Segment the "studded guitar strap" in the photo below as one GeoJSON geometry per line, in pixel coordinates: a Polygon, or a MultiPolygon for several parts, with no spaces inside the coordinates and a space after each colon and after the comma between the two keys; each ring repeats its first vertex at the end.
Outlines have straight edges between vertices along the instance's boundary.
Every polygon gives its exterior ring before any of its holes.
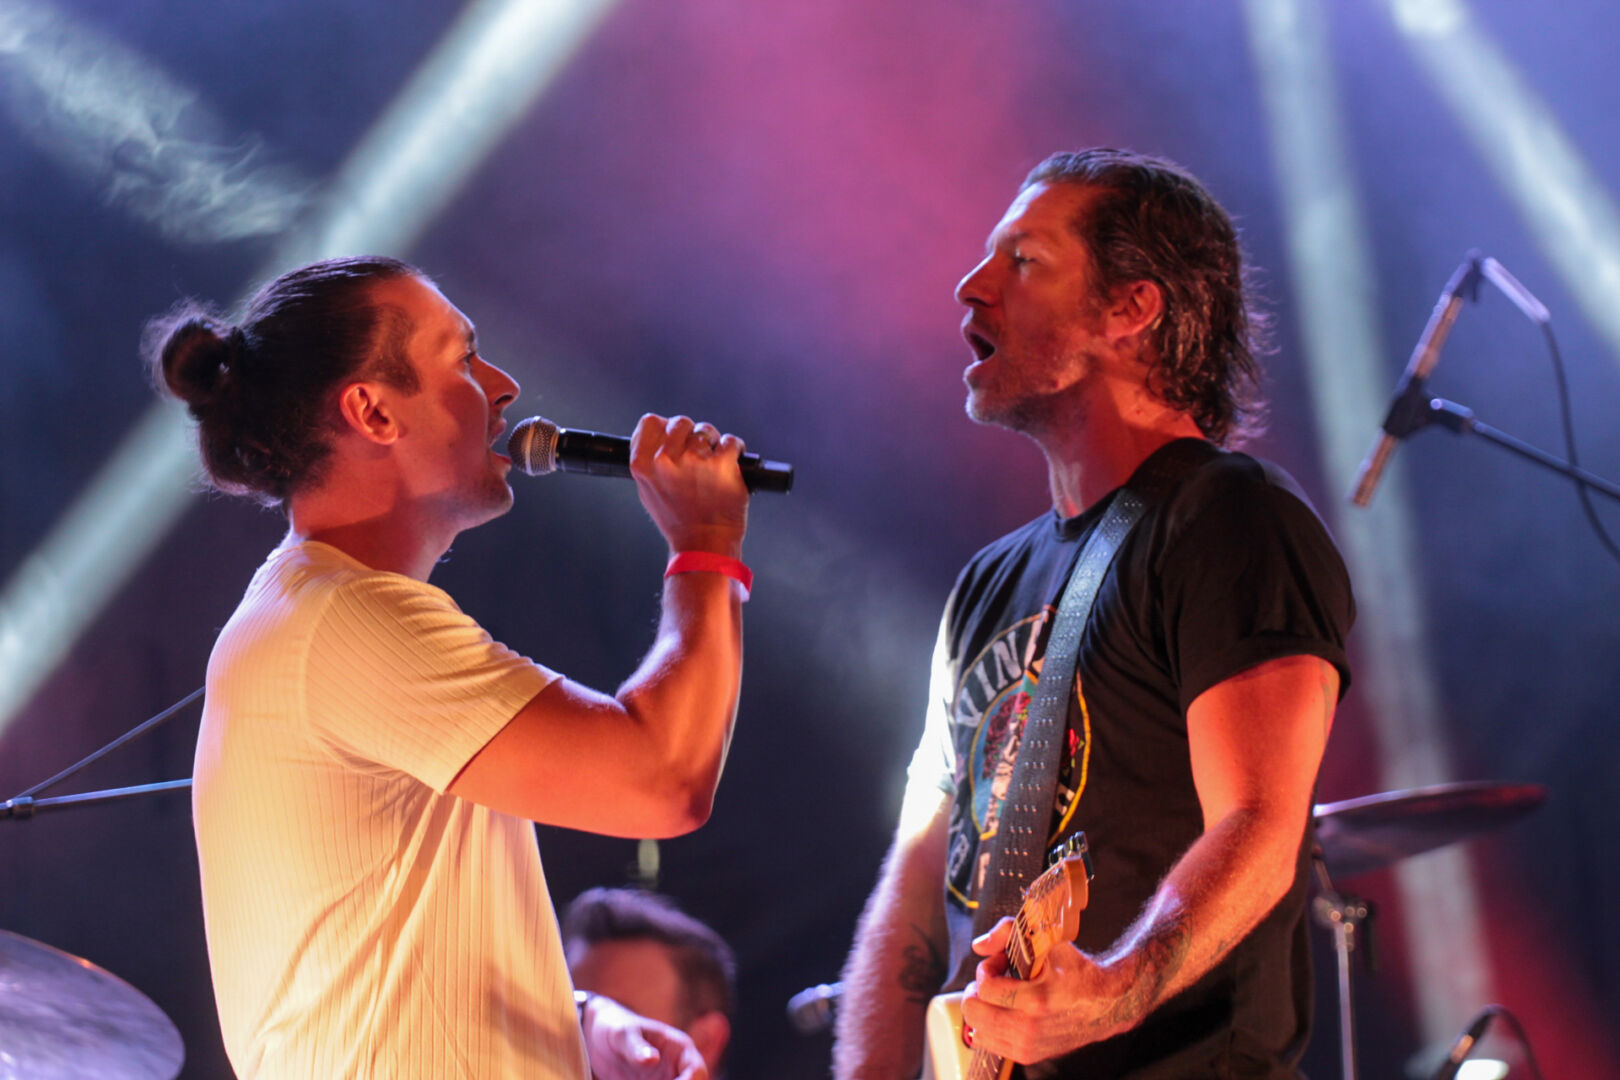
{"type": "Polygon", "coordinates": [[[1041,672],[1030,702],[1010,786],[1002,804],[987,871],[972,924],[975,937],[989,930],[1002,917],[1017,913],[1025,886],[1043,871],[1054,810],[1059,767],[1066,738],[1069,702],[1072,696],[1080,643],[1098,590],[1121,545],[1147,508],[1168,493],[1180,480],[1215,451],[1203,441],[1182,440],[1159,450],[1120,489],[1085,543],[1059,603],[1044,656],[1041,672]]]}

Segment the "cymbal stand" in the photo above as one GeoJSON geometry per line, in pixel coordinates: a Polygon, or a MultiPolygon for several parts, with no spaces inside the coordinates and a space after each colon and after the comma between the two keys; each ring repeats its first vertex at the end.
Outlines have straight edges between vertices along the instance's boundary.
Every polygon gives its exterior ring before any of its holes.
{"type": "Polygon", "coordinates": [[[1370,919],[1372,912],[1370,903],[1364,899],[1337,892],[1329,877],[1320,847],[1313,854],[1313,865],[1319,887],[1313,906],[1313,912],[1318,922],[1332,932],[1334,936],[1338,978],[1339,1028],[1341,1051],[1341,1080],[1358,1080],[1353,1001],[1351,981],[1351,957],[1359,945],[1365,951],[1371,944],[1358,934],[1362,924],[1370,919]]]}
{"type": "Polygon", "coordinates": [[[49,798],[35,798],[40,793],[71,777],[126,743],[160,725],[182,709],[203,695],[203,688],[199,688],[177,702],[118,737],[68,768],[12,798],[0,802],[0,819],[28,820],[41,809],[90,804],[190,788],[191,778],[49,798]]]}

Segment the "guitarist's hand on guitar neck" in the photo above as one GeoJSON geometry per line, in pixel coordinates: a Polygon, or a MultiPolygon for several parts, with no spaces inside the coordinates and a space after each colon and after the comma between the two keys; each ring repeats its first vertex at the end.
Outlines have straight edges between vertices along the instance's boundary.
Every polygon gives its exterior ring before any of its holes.
{"type": "Polygon", "coordinates": [[[991,931],[972,942],[975,953],[989,957],[977,966],[977,979],[962,993],[940,995],[930,1004],[927,1019],[929,1045],[922,1080],[1007,1080],[1015,1062],[1029,1063],[1054,1055],[1033,1053],[1028,1047],[1044,1045],[1041,1025],[1051,1023],[1052,1010],[1044,1006],[1030,1013],[1029,1002],[1049,993],[1052,982],[1041,980],[1054,970],[1051,963],[1055,950],[1067,950],[1061,971],[1072,969],[1067,954],[1084,959],[1071,943],[1078,933],[1080,914],[1088,902],[1091,865],[1084,833],[1073,834],[1051,853],[1052,865],[1024,890],[1017,917],[1001,919],[991,931]],[[983,1038],[977,1033],[980,1024],[986,1025],[983,1038]]]}
{"type": "Polygon", "coordinates": [[[1064,942],[1053,945],[1042,966],[1027,980],[1008,975],[1007,947],[1013,933],[1014,921],[1005,917],[987,934],[973,941],[974,952],[986,957],[978,966],[975,981],[967,987],[962,1000],[962,1020],[972,1029],[974,1046],[1014,1062],[1031,1063],[1056,1057],[1082,1046],[1117,1034],[1134,1025],[1134,1019],[1121,1014],[1121,1001],[1129,997],[1135,978],[1129,961],[1107,963],[1064,942]]]}

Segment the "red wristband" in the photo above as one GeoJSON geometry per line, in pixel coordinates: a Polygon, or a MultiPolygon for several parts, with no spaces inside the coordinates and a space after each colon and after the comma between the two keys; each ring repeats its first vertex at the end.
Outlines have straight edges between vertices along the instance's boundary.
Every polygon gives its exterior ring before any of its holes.
{"type": "Polygon", "coordinates": [[[684,572],[713,572],[732,578],[741,586],[743,603],[749,599],[754,575],[747,565],[737,559],[706,551],[685,551],[672,555],[666,567],[665,578],[684,572]]]}

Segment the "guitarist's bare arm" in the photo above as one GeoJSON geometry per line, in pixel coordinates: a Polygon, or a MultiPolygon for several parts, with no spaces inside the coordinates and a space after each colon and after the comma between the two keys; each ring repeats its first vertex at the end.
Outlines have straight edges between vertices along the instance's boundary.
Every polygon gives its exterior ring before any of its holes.
{"type": "Polygon", "coordinates": [[[947,976],[947,943],[942,896],[950,799],[941,792],[908,790],[897,833],[861,920],[843,975],[843,993],[837,1015],[833,1064],[834,1080],[910,1080],[921,1065],[925,1008],[947,976]]]}
{"type": "Polygon", "coordinates": [[[1199,696],[1188,709],[1189,748],[1194,779],[1204,812],[1205,832],[1174,866],[1136,921],[1107,952],[1093,957],[1065,944],[1052,949],[1042,974],[1028,982],[1007,978],[1000,955],[1009,932],[1006,920],[974,947],[987,958],[962,1004],[963,1020],[975,1030],[975,1044],[1022,1063],[1044,1060],[1132,1028],[1160,1004],[1205,974],[1274,907],[1289,889],[1338,690],[1338,673],[1327,663],[1308,655],[1271,660],[1221,683],[1199,696]]]}

